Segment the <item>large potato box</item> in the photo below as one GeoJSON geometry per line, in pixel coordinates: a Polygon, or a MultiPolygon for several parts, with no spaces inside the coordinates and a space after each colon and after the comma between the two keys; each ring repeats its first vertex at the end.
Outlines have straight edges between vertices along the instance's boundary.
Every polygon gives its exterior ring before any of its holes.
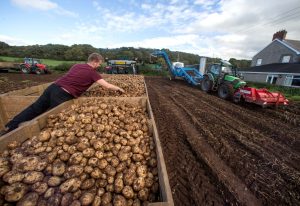
{"type": "MultiPolygon", "coordinates": [[[[160,188],[160,202],[151,203],[150,206],[167,205],[174,205],[169,183],[167,172],[163,155],[154,118],[149,100],[147,97],[132,97],[130,98],[126,97],[96,97],[102,99],[112,99],[116,101],[122,101],[134,104],[137,104],[147,108],[147,112],[150,120],[150,130],[152,131],[154,140],[156,146],[158,173],[160,188]]],[[[15,141],[22,142],[31,137],[38,134],[46,125],[48,115],[59,113],[60,111],[69,107],[75,103],[82,103],[86,98],[82,98],[71,100],[62,104],[26,123],[15,130],[1,137],[0,138],[0,151],[5,150],[10,142],[15,141]]],[[[21,98],[18,96],[11,96],[7,95],[5,96],[1,96],[1,116],[4,112],[6,116],[5,123],[9,117],[8,116],[13,113],[6,112],[9,111],[14,111],[18,110],[11,104],[14,102],[21,107],[34,101],[38,97],[34,96],[29,96],[21,98]]]]}

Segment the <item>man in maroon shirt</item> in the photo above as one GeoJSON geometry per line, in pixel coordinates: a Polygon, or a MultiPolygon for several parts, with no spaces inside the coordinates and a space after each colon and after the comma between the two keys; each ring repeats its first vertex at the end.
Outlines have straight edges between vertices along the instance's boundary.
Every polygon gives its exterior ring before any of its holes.
{"type": "Polygon", "coordinates": [[[67,73],[52,84],[48,87],[38,99],[34,103],[17,115],[9,122],[6,125],[6,129],[0,132],[0,136],[13,130],[17,128],[20,123],[30,120],[34,118],[48,110],[51,109],[64,102],[80,96],[84,92],[95,82],[108,89],[116,91],[124,92],[124,90],[116,86],[109,83],[102,79],[101,75],[96,72],[96,69],[99,67],[103,60],[103,58],[100,54],[96,53],[92,53],[88,58],[88,62],[85,64],[77,64],[71,67],[71,68],[67,73]]]}

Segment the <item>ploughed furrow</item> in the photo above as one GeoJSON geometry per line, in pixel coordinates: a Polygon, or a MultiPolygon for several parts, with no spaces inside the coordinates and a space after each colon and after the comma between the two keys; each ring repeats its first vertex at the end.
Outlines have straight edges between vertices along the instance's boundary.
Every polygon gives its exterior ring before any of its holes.
{"type": "MultiPolygon", "coordinates": [[[[236,205],[236,200],[218,179],[212,175],[212,172],[202,159],[201,160],[187,140],[188,138],[178,119],[178,115],[175,114],[177,109],[171,101],[167,105],[166,97],[168,93],[162,93],[152,85],[151,80],[147,82],[149,95],[157,125],[161,142],[163,147],[163,151],[166,161],[171,187],[173,194],[174,201],[176,205],[222,205],[227,204],[236,205]],[[184,198],[187,195],[189,199],[184,198]],[[167,126],[168,130],[165,129],[167,126]]],[[[169,90],[173,87],[166,85],[160,85],[162,90],[168,88],[169,90]]]]}
{"type": "MultiPolygon", "coordinates": [[[[170,126],[176,123],[180,126],[183,132],[183,137],[187,139],[188,146],[196,158],[204,162],[206,173],[210,171],[218,177],[222,184],[218,180],[212,183],[222,185],[218,189],[222,191],[228,191],[238,199],[241,195],[232,189],[232,182],[225,182],[226,178],[222,178],[218,172],[218,168],[210,162],[216,155],[220,157],[221,163],[226,163],[230,171],[223,170],[223,176],[233,175],[234,178],[238,177],[245,185],[250,189],[245,195],[254,194],[265,204],[270,205],[275,202],[281,205],[300,205],[300,175],[299,171],[300,167],[300,140],[299,136],[300,130],[294,123],[278,117],[282,111],[285,116],[288,113],[281,110],[274,110],[269,109],[265,110],[254,105],[236,105],[231,102],[222,100],[213,95],[206,94],[197,88],[189,86],[184,82],[179,80],[171,81],[161,78],[146,78],[147,84],[151,91],[150,102],[154,99],[160,99],[158,106],[154,103],[153,107],[159,108],[160,115],[164,117],[172,116],[170,121],[167,125],[170,131],[176,129],[170,126]],[[215,154],[210,154],[203,149],[203,145],[208,145],[215,154]],[[224,190],[224,185],[228,188],[224,190]]],[[[202,193],[191,189],[193,195],[202,193]]],[[[295,114],[297,118],[299,108],[295,108],[295,114]]],[[[293,106],[286,111],[293,113],[293,106]]],[[[193,177],[186,178],[192,183],[193,177]]],[[[161,123],[158,119],[157,124],[161,123]]],[[[198,184],[195,180],[194,185],[198,184]]]]}
{"type": "MultiPolygon", "coordinates": [[[[191,100],[186,103],[191,109],[191,110],[196,117],[200,118],[209,111],[210,115],[206,118],[209,119],[211,123],[218,121],[222,115],[222,121],[219,122],[219,126],[223,127],[225,132],[226,131],[230,132],[233,137],[244,145],[248,147],[251,151],[255,152],[259,151],[261,153],[268,153],[264,156],[269,156],[268,159],[278,159],[284,163],[291,166],[297,170],[300,169],[299,161],[300,163],[300,155],[296,152],[285,145],[280,144],[280,143],[275,141],[267,135],[263,135],[260,131],[255,128],[250,127],[245,123],[240,121],[236,118],[232,118],[231,114],[221,110],[217,108],[214,109],[211,105],[201,101],[202,109],[195,109],[194,105],[200,101],[195,100],[191,100]]],[[[176,98],[186,98],[186,96],[180,97],[182,94],[176,93],[176,98]]]]}
{"type": "MultiPolygon", "coordinates": [[[[287,145],[287,147],[300,155],[300,140],[299,135],[300,131],[300,127],[281,120],[276,115],[280,111],[273,109],[264,109],[255,105],[248,104],[244,105],[238,105],[231,102],[222,100],[217,97],[213,95],[209,95],[203,92],[198,89],[192,89],[181,81],[177,81],[178,87],[180,87],[180,95],[193,95],[196,97],[195,100],[196,108],[201,108],[204,104],[219,112],[232,118],[232,120],[244,125],[245,126],[256,130],[260,133],[270,138],[269,140],[275,141],[282,145],[282,146],[287,145]]],[[[279,110],[283,113],[285,111],[279,110]]]]}
{"type": "MultiPolygon", "coordinates": [[[[281,199],[284,197],[294,198],[298,195],[297,189],[300,185],[299,178],[300,180],[300,173],[291,167],[289,167],[275,156],[270,155],[269,151],[260,146],[261,141],[256,144],[248,140],[245,135],[249,134],[249,139],[254,139],[258,137],[251,135],[251,131],[248,133],[240,133],[233,129],[230,129],[230,126],[225,117],[218,124],[217,128],[211,122],[219,121],[219,119],[215,119],[209,122],[203,123],[199,117],[196,118],[197,125],[204,129],[204,128],[210,130],[213,135],[209,135],[208,138],[212,136],[215,141],[212,145],[222,145],[221,149],[216,150],[221,158],[227,161],[228,165],[233,168],[235,172],[240,178],[245,180],[246,184],[250,187],[252,191],[265,201],[271,203],[268,201],[286,201],[281,199]],[[272,192],[275,184],[277,185],[277,189],[281,196],[272,192]],[[258,185],[261,189],[254,187],[251,185],[258,185]],[[268,199],[265,199],[265,194],[268,194],[268,199]],[[251,173],[256,170],[255,176],[251,173]]],[[[197,114],[190,105],[193,101],[189,101],[184,106],[180,104],[186,111],[188,113],[192,113],[189,118],[194,119],[197,114]]],[[[177,94],[176,96],[176,100],[181,101],[177,94]]],[[[209,109],[204,108],[205,112],[209,112],[209,109]]],[[[264,138],[262,135],[257,138],[264,138]]]]}

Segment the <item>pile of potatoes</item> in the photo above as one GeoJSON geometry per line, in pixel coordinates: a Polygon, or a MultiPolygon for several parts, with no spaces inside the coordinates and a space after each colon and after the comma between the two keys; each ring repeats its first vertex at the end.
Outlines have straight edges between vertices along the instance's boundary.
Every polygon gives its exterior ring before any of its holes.
{"type": "Polygon", "coordinates": [[[158,201],[159,195],[159,189],[157,161],[155,146],[145,108],[137,105],[121,102],[91,98],[80,104],[74,104],[69,108],[57,114],[48,116],[46,128],[37,136],[33,137],[20,144],[13,140],[8,146],[8,150],[3,151],[0,157],[0,205],[13,205],[24,206],[37,205],[41,206],[48,205],[76,206],[83,205],[114,205],[118,206],[133,205],[145,205],[150,202],[158,201]]]}
{"type": "Polygon", "coordinates": [[[125,90],[125,93],[121,93],[116,91],[109,90],[104,88],[99,85],[95,86],[89,90],[84,93],[83,96],[90,97],[134,97],[145,96],[146,94],[144,81],[144,77],[139,75],[111,75],[104,79],[110,83],[120,87],[125,90]]]}

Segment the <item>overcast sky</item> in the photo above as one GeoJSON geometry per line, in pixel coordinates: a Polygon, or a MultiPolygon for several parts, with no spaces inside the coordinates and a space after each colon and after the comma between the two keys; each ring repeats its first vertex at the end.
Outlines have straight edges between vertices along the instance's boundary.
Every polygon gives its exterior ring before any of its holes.
{"type": "Polygon", "coordinates": [[[148,48],[167,48],[173,51],[182,51],[211,57],[249,59],[271,42],[273,33],[282,29],[287,29],[287,39],[300,40],[300,0],[173,0],[69,0],[0,0],[0,40],[12,45],[57,44],[71,45],[76,44],[90,44],[97,48],[139,47],[148,48]]]}

